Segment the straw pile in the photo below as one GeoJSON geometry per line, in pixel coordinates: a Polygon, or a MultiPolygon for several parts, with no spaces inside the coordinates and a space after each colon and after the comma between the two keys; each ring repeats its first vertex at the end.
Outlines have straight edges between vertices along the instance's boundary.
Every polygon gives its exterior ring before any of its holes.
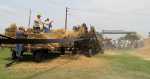
{"type": "Polygon", "coordinates": [[[64,38],[65,35],[64,34],[56,33],[42,33],[38,34],[32,33],[34,34],[29,34],[30,39],[31,38],[38,39],[60,39],[64,38]]]}
{"type": "MultiPolygon", "coordinates": [[[[70,38],[68,39],[73,38],[71,39],[76,38],[77,38],[81,36],[84,32],[84,30],[85,29],[81,28],[77,31],[66,31],[66,33],[64,29],[55,29],[53,30],[49,33],[42,33],[44,32],[38,33],[33,33],[33,29],[32,28],[28,28],[26,31],[26,34],[30,37],[28,38],[35,39],[57,39],[70,38]]],[[[16,33],[17,27],[15,23],[11,24],[8,28],[5,29],[5,35],[12,37],[15,37],[16,35],[16,33]]]]}
{"type": "Polygon", "coordinates": [[[33,33],[33,29],[31,28],[27,28],[26,33],[29,34],[33,33]]]}
{"type": "Polygon", "coordinates": [[[65,33],[65,37],[70,38],[76,38],[80,36],[80,32],[68,31],[65,33]]]}
{"type": "Polygon", "coordinates": [[[67,31],[65,34],[66,37],[71,38],[77,38],[87,35],[88,33],[86,29],[87,28],[85,28],[81,26],[77,28],[79,29],[76,31],[67,31]]]}
{"type": "Polygon", "coordinates": [[[5,29],[5,34],[6,36],[15,37],[16,33],[17,27],[15,23],[12,24],[11,23],[9,27],[5,29]]]}
{"type": "Polygon", "coordinates": [[[79,36],[80,32],[68,31],[64,32],[66,31],[63,29],[55,29],[57,30],[52,30],[52,32],[50,33],[41,33],[37,34],[33,33],[29,36],[32,38],[41,39],[57,39],[70,38],[75,38],[79,36]]]}
{"type": "Polygon", "coordinates": [[[52,30],[52,32],[57,33],[59,33],[64,34],[65,32],[65,30],[63,29],[54,29],[56,30],[52,30]]]}

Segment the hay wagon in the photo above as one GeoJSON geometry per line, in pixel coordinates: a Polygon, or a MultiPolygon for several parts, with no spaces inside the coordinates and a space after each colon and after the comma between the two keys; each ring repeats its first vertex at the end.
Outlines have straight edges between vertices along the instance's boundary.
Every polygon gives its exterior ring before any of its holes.
{"type": "Polygon", "coordinates": [[[73,55],[76,54],[83,54],[87,56],[91,56],[96,54],[97,53],[103,53],[103,48],[101,38],[98,38],[96,33],[94,31],[92,32],[83,33],[76,31],[77,32],[73,32],[73,34],[70,33],[66,34],[58,33],[60,32],[43,33],[35,34],[37,33],[28,33],[26,37],[24,38],[19,38],[21,39],[11,37],[9,36],[4,35],[0,35],[0,41],[1,47],[6,47],[11,48],[12,54],[12,58],[16,58],[16,52],[17,52],[15,48],[16,46],[14,45],[19,44],[23,44],[23,46],[22,55],[25,52],[31,53],[36,61],[40,61],[44,58],[47,53],[56,53],[62,55],[69,53],[73,55]],[[76,36],[72,35],[75,34],[76,36]],[[43,36],[45,37],[42,37],[43,36]]]}

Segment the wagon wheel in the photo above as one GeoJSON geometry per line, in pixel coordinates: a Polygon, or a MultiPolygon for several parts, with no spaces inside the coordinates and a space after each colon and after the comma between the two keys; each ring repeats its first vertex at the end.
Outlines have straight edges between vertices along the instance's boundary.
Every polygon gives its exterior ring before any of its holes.
{"type": "Polygon", "coordinates": [[[77,48],[73,48],[72,51],[72,55],[76,55],[77,53],[77,48]]]}
{"type": "Polygon", "coordinates": [[[43,60],[43,56],[44,54],[43,53],[39,51],[35,51],[33,54],[33,57],[36,62],[41,62],[43,60]]]}
{"type": "Polygon", "coordinates": [[[95,55],[98,51],[97,50],[97,46],[98,46],[96,42],[97,41],[93,39],[91,40],[90,40],[89,44],[90,42],[89,47],[89,53],[91,56],[95,55]]]}
{"type": "Polygon", "coordinates": [[[61,55],[65,55],[65,47],[61,47],[60,49],[61,55]]]}

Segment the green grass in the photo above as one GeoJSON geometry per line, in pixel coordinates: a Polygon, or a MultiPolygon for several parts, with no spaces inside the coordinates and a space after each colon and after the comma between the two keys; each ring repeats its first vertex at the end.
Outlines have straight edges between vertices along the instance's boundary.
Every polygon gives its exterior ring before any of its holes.
{"type": "Polygon", "coordinates": [[[107,61],[106,67],[104,67],[98,66],[97,69],[89,69],[85,68],[77,69],[65,68],[57,67],[52,69],[44,70],[45,71],[32,70],[29,72],[24,71],[20,70],[18,71],[21,73],[16,73],[15,70],[9,70],[9,68],[5,68],[5,64],[9,62],[10,61],[6,59],[8,58],[10,54],[8,49],[5,49],[0,51],[0,79],[150,79],[150,61],[147,61],[137,57],[130,54],[128,53],[132,53],[132,49],[131,51],[121,50],[116,53],[120,53],[122,54],[112,55],[106,54],[102,55],[98,55],[92,58],[96,58],[96,60],[100,60],[102,59],[107,61]]]}
{"type": "Polygon", "coordinates": [[[7,59],[9,56],[9,50],[7,49],[0,49],[1,50],[0,53],[0,79],[9,79],[8,72],[7,74],[7,69],[5,67],[5,63],[9,62],[8,61],[7,59]]]}
{"type": "Polygon", "coordinates": [[[111,59],[111,68],[106,75],[106,79],[107,79],[108,76],[108,79],[114,79],[112,78],[119,79],[150,79],[150,74],[149,76],[150,72],[150,61],[146,61],[141,59],[141,58],[136,57],[125,54],[124,55],[114,56],[115,57],[111,59]]]}

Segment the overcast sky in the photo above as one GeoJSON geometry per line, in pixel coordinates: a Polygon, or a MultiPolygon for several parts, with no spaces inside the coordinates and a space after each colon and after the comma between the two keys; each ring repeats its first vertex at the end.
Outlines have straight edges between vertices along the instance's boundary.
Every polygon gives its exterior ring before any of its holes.
{"type": "Polygon", "coordinates": [[[96,26],[97,30],[101,31],[103,29],[111,29],[137,31],[141,34],[145,34],[146,35],[148,31],[149,33],[150,21],[150,0],[0,0],[0,27],[1,27],[0,31],[2,32],[6,26],[7,27],[10,23],[16,22],[19,25],[27,26],[28,24],[29,9],[31,8],[32,10],[32,17],[33,19],[36,14],[41,14],[43,17],[43,19],[47,17],[51,18],[55,21],[54,26],[55,27],[60,28],[64,28],[65,8],[67,5],[70,9],[69,10],[68,26],[71,28],[72,25],[76,25],[84,22],[96,26]]]}

